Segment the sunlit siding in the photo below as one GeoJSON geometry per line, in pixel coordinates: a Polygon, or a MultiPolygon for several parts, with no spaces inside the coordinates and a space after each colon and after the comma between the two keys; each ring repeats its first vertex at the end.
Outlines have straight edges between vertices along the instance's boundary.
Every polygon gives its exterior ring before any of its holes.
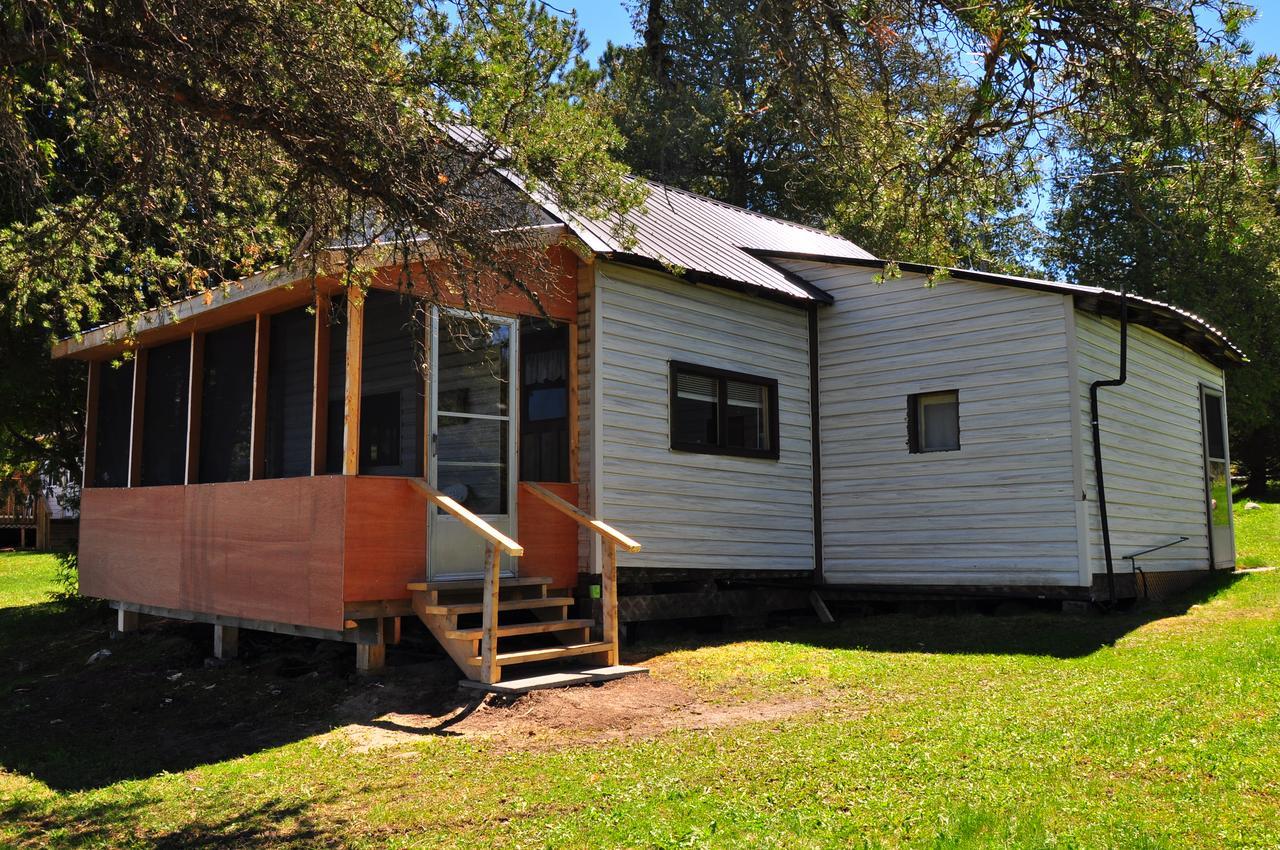
{"type": "Polygon", "coordinates": [[[819,312],[824,576],[832,584],[994,585],[1080,585],[1079,536],[1074,494],[1072,390],[1067,337],[1069,302],[1063,295],[951,279],[929,288],[921,275],[911,274],[877,283],[875,270],[790,261],[786,265],[835,297],[835,304],[819,312]],[[916,454],[908,451],[907,410],[909,394],[958,390],[960,451],[916,454]]]}
{"type": "Polygon", "coordinates": [[[650,568],[812,570],[814,565],[807,317],[804,310],[612,264],[601,264],[596,277],[598,424],[600,487],[595,510],[642,543],[644,551],[624,557],[624,565],[650,568]],[[669,425],[669,361],[679,360],[778,380],[780,459],[770,460],[671,451],[669,425]]]}
{"type": "MultiPolygon", "coordinates": [[[[1099,421],[1102,432],[1103,462],[1113,554],[1117,568],[1129,571],[1129,563],[1118,560],[1126,554],[1186,536],[1190,540],[1140,558],[1138,564],[1146,571],[1206,569],[1209,561],[1200,404],[1200,383],[1222,389],[1223,372],[1187,348],[1149,329],[1130,324],[1128,380],[1124,386],[1100,389],[1099,421]]],[[[1089,386],[1093,380],[1116,378],[1119,364],[1119,327],[1116,321],[1079,313],[1076,321],[1080,370],[1076,398],[1086,425],[1089,420],[1089,386]]],[[[1100,523],[1094,491],[1092,437],[1086,429],[1083,442],[1089,510],[1090,562],[1094,573],[1105,572],[1100,523]]]]}

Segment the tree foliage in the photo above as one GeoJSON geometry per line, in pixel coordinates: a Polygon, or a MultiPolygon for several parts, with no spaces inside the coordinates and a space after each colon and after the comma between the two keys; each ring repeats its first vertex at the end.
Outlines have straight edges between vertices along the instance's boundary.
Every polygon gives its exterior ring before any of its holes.
{"type": "Polygon", "coordinates": [[[1280,272],[1280,227],[1276,142],[1270,131],[1278,90],[1275,59],[1255,56],[1242,34],[1253,10],[1231,0],[1077,0],[1049,3],[962,3],[940,0],[633,0],[634,20],[641,47],[611,49],[606,56],[604,93],[627,140],[623,158],[641,173],[758,210],[830,227],[885,258],[1015,271],[1040,266],[1080,283],[1124,288],[1187,307],[1216,323],[1248,351],[1255,365],[1230,374],[1232,431],[1261,482],[1280,431],[1280,361],[1276,360],[1277,282],[1280,272]]]}
{"type": "Polygon", "coordinates": [[[214,0],[192,3],[146,0],[3,0],[0,17],[0,358],[23,366],[6,372],[6,403],[0,411],[0,464],[31,453],[31,440],[50,442],[44,454],[69,463],[78,434],[59,399],[77,382],[66,366],[46,362],[49,340],[198,291],[213,292],[238,277],[340,244],[352,259],[374,240],[402,262],[432,257],[431,269],[466,282],[482,267],[533,296],[528,284],[542,269],[532,210],[503,180],[511,172],[564,208],[590,213],[623,210],[637,199],[610,155],[617,133],[586,104],[594,76],[581,58],[584,43],[574,24],[524,0],[365,0],[313,3],[272,0],[214,0]]]}

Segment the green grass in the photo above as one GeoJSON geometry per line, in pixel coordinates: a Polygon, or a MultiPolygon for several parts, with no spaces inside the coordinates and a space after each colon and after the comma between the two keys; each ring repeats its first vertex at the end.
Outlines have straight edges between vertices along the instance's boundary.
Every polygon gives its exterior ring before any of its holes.
{"type": "Polygon", "coordinates": [[[1244,507],[1248,500],[1243,497],[1236,497],[1234,504],[1234,531],[1236,539],[1237,562],[1240,567],[1280,567],[1280,496],[1273,500],[1258,501],[1259,508],[1248,510],[1244,507]]]}
{"type": "Polygon", "coordinates": [[[57,569],[57,561],[49,555],[9,552],[0,554],[0,608],[30,605],[47,601],[54,588],[54,579],[57,569]]]}
{"type": "MultiPolygon", "coordinates": [[[[656,679],[688,687],[709,703],[732,707],[750,699],[811,701],[802,713],[762,722],[591,745],[568,735],[529,746],[518,741],[436,736],[365,753],[325,729],[348,720],[334,705],[380,688],[336,675],[286,679],[252,657],[222,669],[204,670],[182,627],[167,627],[109,643],[97,617],[44,604],[30,606],[23,635],[3,630],[3,620],[26,608],[0,610],[0,691],[0,760],[0,845],[128,847],[778,847],[1275,848],[1280,842],[1280,571],[1228,577],[1169,604],[1099,617],[1039,613],[1011,616],[882,616],[851,619],[836,628],[781,628],[736,641],[639,646],[656,679]],[[112,657],[87,666],[88,654],[109,645],[112,657]]],[[[10,562],[0,556],[0,594],[12,594],[10,562]]]]}

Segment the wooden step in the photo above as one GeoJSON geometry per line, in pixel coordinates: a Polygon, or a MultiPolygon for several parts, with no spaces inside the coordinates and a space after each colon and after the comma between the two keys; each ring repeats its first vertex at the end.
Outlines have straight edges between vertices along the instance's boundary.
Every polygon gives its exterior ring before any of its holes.
{"type": "MultiPolygon", "coordinates": [[[[496,661],[499,666],[528,663],[555,659],[564,657],[608,652],[612,648],[609,643],[600,641],[513,652],[499,653],[496,657],[496,661]]],[[[481,666],[482,661],[480,656],[474,656],[468,659],[468,665],[475,667],[481,666]]]]}
{"type": "MultiPolygon", "coordinates": [[[[461,579],[440,581],[412,582],[407,585],[407,589],[413,591],[484,590],[484,579],[461,579]]],[[[500,589],[508,587],[521,587],[545,585],[550,585],[553,580],[549,577],[504,577],[500,579],[499,585],[500,589]]]]}
{"type": "MultiPolygon", "coordinates": [[[[539,598],[502,600],[497,607],[498,612],[506,611],[556,607],[565,607],[573,605],[575,601],[572,597],[543,597],[539,598]]],[[[484,608],[483,601],[473,603],[462,603],[415,606],[417,613],[428,615],[458,615],[482,613],[484,608]]]]}
{"type": "MultiPolygon", "coordinates": [[[[590,619],[570,619],[562,620],[506,625],[498,626],[498,637],[547,633],[567,630],[589,628],[596,624],[590,619]]],[[[445,636],[450,639],[461,640],[480,640],[483,636],[483,628],[469,628],[467,629],[455,629],[446,631],[445,636]]]]}

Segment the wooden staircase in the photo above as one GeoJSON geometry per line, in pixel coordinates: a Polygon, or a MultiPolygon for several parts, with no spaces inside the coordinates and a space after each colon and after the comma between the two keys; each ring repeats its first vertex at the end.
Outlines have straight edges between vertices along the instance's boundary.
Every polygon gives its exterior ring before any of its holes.
{"type": "Polygon", "coordinates": [[[618,633],[616,579],[618,546],[632,553],[641,550],[638,543],[536,484],[525,483],[521,486],[602,537],[601,608],[600,638],[594,640],[595,620],[569,617],[575,601],[571,596],[551,595],[549,577],[505,577],[500,574],[503,552],[516,559],[525,553],[520,545],[422,479],[409,482],[429,501],[459,518],[467,527],[486,540],[486,563],[482,579],[410,582],[413,609],[468,678],[491,686],[502,680],[504,667],[582,657],[609,668],[618,664],[618,633]]]}
{"type": "MultiPolygon", "coordinates": [[[[517,664],[554,661],[573,656],[590,656],[603,665],[617,664],[616,641],[592,640],[591,633],[596,621],[569,617],[574,598],[549,594],[550,579],[542,577],[513,577],[500,580],[496,633],[498,644],[494,661],[498,669],[517,664]]],[[[449,654],[469,678],[480,679],[483,661],[484,582],[476,580],[410,583],[414,610],[449,654]]]]}

